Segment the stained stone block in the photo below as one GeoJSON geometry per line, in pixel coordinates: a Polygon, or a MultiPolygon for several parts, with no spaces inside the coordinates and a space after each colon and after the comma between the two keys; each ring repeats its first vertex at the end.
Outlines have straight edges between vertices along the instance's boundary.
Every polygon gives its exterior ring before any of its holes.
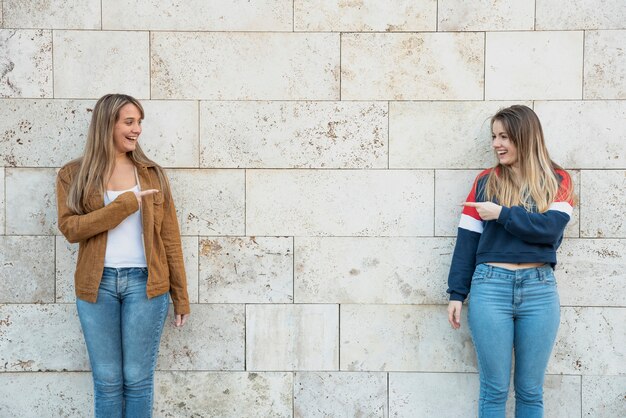
{"type": "Polygon", "coordinates": [[[174,316],[173,309],[170,307],[161,342],[157,367],[160,370],[244,370],[245,330],[245,320],[244,305],[237,304],[223,305],[213,305],[193,304],[191,308],[191,315],[184,327],[178,329],[173,326],[174,316]]]}
{"type": "Polygon", "coordinates": [[[3,372],[14,371],[24,372],[33,371],[82,371],[89,370],[89,363],[80,325],[74,305],[48,304],[43,305],[35,304],[8,304],[0,306],[0,367],[3,372]]]}
{"type": "Polygon", "coordinates": [[[446,281],[453,250],[453,240],[444,238],[387,238],[373,237],[343,238],[339,237],[315,238],[296,237],[295,242],[295,303],[360,303],[425,304],[447,303],[446,281]]]}
{"type": "Polygon", "coordinates": [[[626,170],[589,170],[581,172],[581,191],[580,196],[581,218],[581,237],[626,237],[626,219],[624,215],[626,211],[626,201],[624,197],[626,193],[626,170]]]}
{"type": "Polygon", "coordinates": [[[202,238],[199,245],[201,282],[200,289],[200,303],[291,303],[293,299],[293,243],[291,237],[224,237],[222,238],[202,238]]]}
{"type": "Polygon", "coordinates": [[[607,308],[584,307],[579,308],[561,307],[561,323],[555,346],[552,353],[552,358],[548,366],[548,373],[595,375],[618,375],[626,373],[626,335],[623,331],[623,325],[626,320],[626,308],[607,308]]]}
{"type": "Polygon", "coordinates": [[[475,354],[468,328],[465,311],[462,316],[462,325],[460,330],[453,330],[448,324],[446,306],[386,305],[341,305],[340,319],[341,335],[340,369],[350,371],[419,371],[442,372],[461,372],[476,371],[475,354]]]}
{"type": "Polygon", "coordinates": [[[622,294],[623,287],[626,282],[626,241],[621,239],[570,239],[564,241],[559,251],[558,258],[559,263],[555,273],[558,282],[561,305],[566,306],[626,306],[622,294]]]}
{"type": "Polygon", "coordinates": [[[354,32],[381,31],[391,32],[400,31],[437,31],[437,0],[429,0],[414,2],[407,0],[397,0],[381,2],[374,0],[368,0],[356,2],[350,2],[331,0],[318,1],[306,0],[295,0],[294,5],[295,31],[321,31],[354,32]]]}
{"type": "Polygon", "coordinates": [[[4,0],[3,4],[4,14],[4,27],[55,29],[101,29],[101,2],[97,0],[50,0],[46,1],[24,0],[4,0]]]}
{"type": "Polygon", "coordinates": [[[534,109],[541,121],[548,149],[552,158],[561,165],[568,168],[595,169],[626,168],[626,101],[575,101],[541,102],[535,102],[534,109]]]}
{"type": "Polygon", "coordinates": [[[45,303],[54,301],[54,237],[20,237],[0,236],[0,283],[0,303],[45,303]]]}
{"type": "Polygon", "coordinates": [[[580,99],[582,90],[583,46],[583,31],[568,31],[566,32],[487,32],[486,43],[485,86],[485,100],[572,99],[580,99]],[[512,67],[511,62],[517,63],[512,67]]]}
{"type": "Polygon", "coordinates": [[[273,373],[269,372],[257,373],[158,372],[155,377],[155,401],[154,410],[155,416],[166,418],[197,417],[239,418],[243,417],[258,418],[290,418],[292,414],[292,405],[293,377],[291,373],[273,373]]]}
{"type": "Polygon", "coordinates": [[[202,0],[174,0],[165,4],[155,0],[141,0],[137,1],[121,0],[110,0],[103,3],[103,29],[126,30],[160,30],[193,31],[292,31],[292,0],[273,0],[225,2],[209,2],[202,0]]]}
{"type": "MultiPolygon", "coordinates": [[[[445,373],[389,373],[389,416],[399,418],[426,417],[435,416],[443,418],[452,418],[462,416],[478,416],[479,379],[477,374],[445,373]],[[449,396],[452,389],[454,396],[449,396]]],[[[544,387],[544,404],[546,416],[558,418],[567,418],[580,416],[580,376],[547,375],[545,380],[544,387]]],[[[513,417],[515,404],[513,382],[511,382],[507,407],[507,417],[513,417]]]]}
{"type": "Polygon", "coordinates": [[[582,376],[582,417],[618,417],[623,416],[626,411],[626,376],[582,376]]]}
{"type": "Polygon", "coordinates": [[[294,168],[387,168],[387,104],[366,102],[201,102],[201,167],[294,168]]]}
{"type": "MultiPolygon", "coordinates": [[[[491,146],[491,131],[490,118],[500,109],[514,104],[517,102],[391,102],[389,113],[389,168],[444,168],[453,169],[462,168],[483,169],[494,165],[496,161],[491,146]]],[[[530,105],[529,101],[522,104],[530,105]]]]}
{"type": "Polygon", "coordinates": [[[256,170],[247,172],[246,183],[246,230],[249,235],[313,236],[318,235],[351,236],[431,236],[433,228],[433,171],[357,170],[256,170]]]}
{"type": "Polygon", "coordinates": [[[339,100],[339,34],[303,33],[215,33],[153,32],[151,43],[152,98],[229,100],[339,100]]]}
{"type": "Polygon", "coordinates": [[[59,167],[82,154],[86,140],[92,110],[95,103],[91,101],[59,100],[4,100],[0,109],[0,118],[2,122],[3,140],[0,140],[0,153],[2,157],[0,165],[13,166],[44,167],[59,167]]]}
{"type": "Polygon", "coordinates": [[[51,235],[58,234],[57,223],[55,183],[56,179],[56,170],[47,168],[7,168],[5,172],[6,188],[6,233],[10,235],[51,235]]]}
{"type": "Polygon", "coordinates": [[[299,372],[295,374],[294,391],[294,418],[331,417],[366,417],[370,418],[379,417],[387,417],[387,373],[325,372],[315,372],[305,373],[299,372]]]}
{"type": "Polygon", "coordinates": [[[339,321],[338,305],[293,305],[289,304],[281,305],[248,305],[246,313],[246,370],[337,370],[339,365],[339,321]]]}
{"type": "Polygon", "coordinates": [[[536,0],[536,30],[608,29],[626,29],[626,9],[622,0],[604,0],[600,6],[596,0],[575,0],[568,2],[567,7],[563,7],[563,3],[558,0],[536,0]]]}
{"type": "Polygon", "coordinates": [[[55,31],[53,36],[54,50],[54,89],[55,97],[68,98],[97,98],[109,92],[123,92],[139,99],[150,98],[150,88],[149,38],[147,32],[97,31],[55,31]]]}
{"type": "Polygon", "coordinates": [[[169,170],[168,173],[182,235],[245,235],[245,175],[243,170],[169,170]]]}
{"type": "Polygon", "coordinates": [[[341,100],[483,100],[484,33],[408,33],[384,34],[344,33],[341,38],[341,100]]]}
{"type": "Polygon", "coordinates": [[[438,5],[438,31],[491,31],[534,30],[534,2],[529,2],[510,0],[485,0],[475,1],[470,4],[461,0],[439,0],[438,5]]]}
{"type": "MultiPolygon", "coordinates": [[[[585,52],[584,99],[626,99],[626,54],[624,54],[624,46],[626,42],[626,30],[620,31],[589,31],[585,33],[585,52]]],[[[623,16],[626,18],[626,11],[623,16]]],[[[622,7],[625,11],[626,7],[622,7]]]]}
{"type": "Polygon", "coordinates": [[[52,30],[6,29],[0,29],[0,97],[27,98],[52,97],[53,93],[52,66],[52,30]]]}
{"type": "Polygon", "coordinates": [[[144,101],[142,104],[146,113],[140,140],[140,144],[149,157],[164,167],[199,167],[198,108],[197,103],[188,101],[144,101]]]}
{"type": "Polygon", "coordinates": [[[3,416],[15,418],[49,417],[82,418],[88,416],[93,416],[93,387],[91,374],[86,372],[80,373],[72,372],[58,373],[48,372],[22,373],[0,373],[0,410],[3,416]]]}

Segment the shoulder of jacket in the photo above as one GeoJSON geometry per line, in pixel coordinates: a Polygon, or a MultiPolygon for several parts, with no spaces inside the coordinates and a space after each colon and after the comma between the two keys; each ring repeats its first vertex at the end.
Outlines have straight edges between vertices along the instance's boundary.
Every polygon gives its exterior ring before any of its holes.
{"type": "Polygon", "coordinates": [[[80,168],[80,160],[76,159],[71,161],[63,166],[58,173],[58,177],[65,181],[70,181],[71,179],[80,168]]]}

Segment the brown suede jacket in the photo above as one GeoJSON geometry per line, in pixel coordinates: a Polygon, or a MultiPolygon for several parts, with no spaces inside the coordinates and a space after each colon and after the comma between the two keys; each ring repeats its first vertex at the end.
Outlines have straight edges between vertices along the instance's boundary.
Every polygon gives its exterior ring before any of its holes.
{"type": "MultiPolygon", "coordinates": [[[[84,215],[76,215],[69,210],[66,203],[70,184],[79,167],[78,162],[72,162],[63,167],[58,173],[56,185],[59,229],[70,243],[80,243],[75,277],[75,288],[77,297],[92,303],[96,302],[100,283],[104,267],[104,260],[107,242],[107,231],[116,227],[128,216],[140,208],[133,192],[125,192],[105,207],[102,192],[93,193],[88,197],[90,205],[96,209],[84,215]]],[[[174,205],[171,195],[165,196],[162,192],[143,197],[141,210],[145,253],[148,268],[147,297],[150,298],[170,292],[176,314],[188,314],[190,310],[179,228],[174,205]]],[[[156,170],[149,166],[136,166],[141,190],[160,189],[156,170]]]]}

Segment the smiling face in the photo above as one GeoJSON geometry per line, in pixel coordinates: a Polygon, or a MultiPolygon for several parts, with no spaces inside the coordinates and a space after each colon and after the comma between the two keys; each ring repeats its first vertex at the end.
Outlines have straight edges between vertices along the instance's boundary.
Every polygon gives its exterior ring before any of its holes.
{"type": "Polygon", "coordinates": [[[492,125],[492,146],[501,165],[502,164],[515,168],[519,167],[519,164],[517,148],[506,131],[503,124],[500,120],[496,119],[492,125]]]}
{"type": "Polygon", "coordinates": [[[114,127],[113,141],[116,152],[120,153],[127,153],[135,150],[139,136],[142,130],[141,126],[142,118],[140,110],[133,103],[129,103],[120,108],[119,115],[114,127]]]}

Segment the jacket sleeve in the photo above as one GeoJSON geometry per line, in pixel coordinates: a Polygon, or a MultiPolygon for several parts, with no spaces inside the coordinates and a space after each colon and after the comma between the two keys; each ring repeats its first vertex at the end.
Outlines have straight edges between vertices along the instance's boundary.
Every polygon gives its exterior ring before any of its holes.
{"type": "MultiPolygon", "coordinates": [[[[465,300],[470,291],[471,281],[475,269],[476,253],[481,235],[484,229],[483,222],[475,208],[469,207],[464,207],[458,229],[457,238],[449,274],[448,279],[448,289],[447,291],[450,295],[450,300],[461,301],[465,300]]],[[[474,183],[473,187],[468,196],[465,202],[476,202],[477,188],[478,180],[483,174],[482,172],[474,183]]]]}
{"type": "Polygon", "coordinates": [[[171,193],[165,199],[164,214],[161,230],[161,238],[165,248],[170,279],[170,292],[176,314],[190,314],[190,308],[187,287],[186,275],[184,265],[180,232],[174,204],[171,193]]]}
{"type": "Polygon", "coordinates": [[[58,225],[59,229],[69,242],[72,243],[83,241],[96,235],[114,228],[130,215],[139,209],[138,201],[133,192],[127,192],[122,194],[107,206],[93,211],[83,215],[78,215],[71,212],[67,205],[67,196],[69,188],[69,180],[62,170],[57,177],[56,185],[57,201],[58,225]]]}
{"type": "Polygon", "coordinates": [[[497,222],[503,226],[505,230],[519,238],[529,243],[542,244],[549,244],[558,241],[562,236],[565,228],[571,217],[573,210],[573,203],[569,194],[571,180],[569,175],[564,171],[557,172],[560,178],[559,190],[556,199],[550,206],[546,212],[541,213],[529,212],[521,206],[516,206],[509,208],[503,206],[497,222]]]}

